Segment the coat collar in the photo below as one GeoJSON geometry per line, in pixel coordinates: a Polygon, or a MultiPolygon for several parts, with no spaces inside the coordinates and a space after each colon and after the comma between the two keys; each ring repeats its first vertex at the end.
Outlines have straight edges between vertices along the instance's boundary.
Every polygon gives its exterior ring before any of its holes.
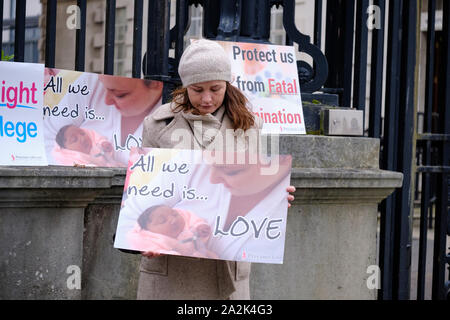
{"type": "Polygon", "coordinates": [[[205,148],[213,142],[219,131],[223,128],[225,124],[223,122],[225,114],[225,107],[221,106],[214,114],[196,115],[188,113],[182,113],[181,116],[186,120],[190,127],[193,133],[194,138],[201,147],[205,148]]]}
{"type": "Polygon", "coordinates": [[[191,123],[195,121],[201,121],[207,126],[211,126],[216,128],[220,127],[225,113],[225,108],[226,107],[222,106],[212,114],[198,115],[193,114],[189,113],[182,113],[182,117],[186,119],[187,121],[191,123]]]}

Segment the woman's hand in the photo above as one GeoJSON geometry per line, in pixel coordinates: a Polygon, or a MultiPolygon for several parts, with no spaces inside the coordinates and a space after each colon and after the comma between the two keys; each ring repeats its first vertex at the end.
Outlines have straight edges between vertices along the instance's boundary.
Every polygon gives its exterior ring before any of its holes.
{"type": "Polygon", "coordinates": [[[148,258],[153,258],[161,256],[163,254],[154,252],[148,251],[150,252],[142,252],[142,255],[148,258]]]}
{"type": "MultiPolygon", "coordinates": [[[[289,202],[291,202],[295,199],[293,195],[291,194],[289,194],[287,198],[288,202],[288,208],[291,207],[291,203],[289,202]]],[[[296,189],[294,186],[291,186],[287,187],[286,191],[289,193],[293,193],[297,190],[296,189]]]]}
{"type": "Polygon", "coordinates": [[[196,231],[198,237],[203,238],[209,237],[212,231],[210,226],[206,224],[202,224],[197,226],[196,231]]]}

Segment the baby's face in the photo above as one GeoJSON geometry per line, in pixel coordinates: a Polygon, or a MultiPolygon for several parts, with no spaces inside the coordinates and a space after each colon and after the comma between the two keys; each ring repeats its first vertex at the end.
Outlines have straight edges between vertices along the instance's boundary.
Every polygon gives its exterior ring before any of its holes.
{"type": "Polygon", "coordinates": [[[64,141],[65,141],[64,145],[66,149],[72,150],[88,154],[90,153],[92,146],[92,142],[89,137],[85,132],[85,131],[75,126],[71,126],[65,131],[64,136],[64,141]]]}
{"type": "Polygon", "coordinates": [[[169,207],[164,207],[164,206],[156,209],[152,212],[150,220],[147,225],[147,230],[156,233],[162,234],[173,238],[177,238],[179,234],[183,231],[185,224],[183,217],[175,210],[169,207]]]}

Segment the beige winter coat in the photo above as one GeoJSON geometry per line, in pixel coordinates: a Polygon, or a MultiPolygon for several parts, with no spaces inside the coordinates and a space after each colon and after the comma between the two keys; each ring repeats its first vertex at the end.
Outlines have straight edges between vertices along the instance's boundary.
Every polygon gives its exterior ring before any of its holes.
{"type": "MultiPolygon", "coordinates": [[[[140,274],[137,298],[142,299],[250,299],[249,287],[250,263],[172,256],[162,256],[157,258],[142,258],[140,266],[140,274]]],[[[218,140],[227,136],[226,129],[232,129],[232,123],[226,114],[224,107],[219,108],[214,115],[193,115],[182,112],[174,113],[170,104],[165,104],[144,120],[143,137],[143,147],[150,147],[192,149],[202,149],[215,147],[219,148],[224,145],[218,140]]],[[[236,134],[234,138],[237,146],[240,139],[245,139],[243,135],[236,134]]],[[[257,120],[256,129],[261,128],[261,122],[257,120]]]]}

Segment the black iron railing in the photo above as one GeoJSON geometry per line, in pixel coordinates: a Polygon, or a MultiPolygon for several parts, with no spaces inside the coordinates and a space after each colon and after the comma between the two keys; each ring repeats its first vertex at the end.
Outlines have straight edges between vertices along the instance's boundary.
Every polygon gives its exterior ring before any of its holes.
{"type": "Polygon", "coordinates": [[[16,3],[15,27],[14,46],[14,60],[20,62],[24,62],[25,52],[25,30],[26,22],[25,24],[26,18],[26,0],[17,0],[16,3]]]}
{"type": "MultiPolygon", "coordinates": [[[[369,122],[369,137],[380,138],[382,131],[382,121],[381,121],[383,98],[383,78],[384,54],[384,48],[385,38],[384,40],[385,27],[385,23],[380,23],[380,28],[372,30],[371,63],[370,86],[369,122]]],[[[378,7],[380,11],[380,20],[385,22],[386,10],[386,0],[374,0],[374,5],[378,7]]]]}
{"type": "Polygon", "coordinates": [[[87,5],[86,0],[77,0],[77,5],[80,10],[80,27],[76,31],[75,62],[75,71],[85,71],[85,56],[86,34],[86,25],[87,5]]]}

